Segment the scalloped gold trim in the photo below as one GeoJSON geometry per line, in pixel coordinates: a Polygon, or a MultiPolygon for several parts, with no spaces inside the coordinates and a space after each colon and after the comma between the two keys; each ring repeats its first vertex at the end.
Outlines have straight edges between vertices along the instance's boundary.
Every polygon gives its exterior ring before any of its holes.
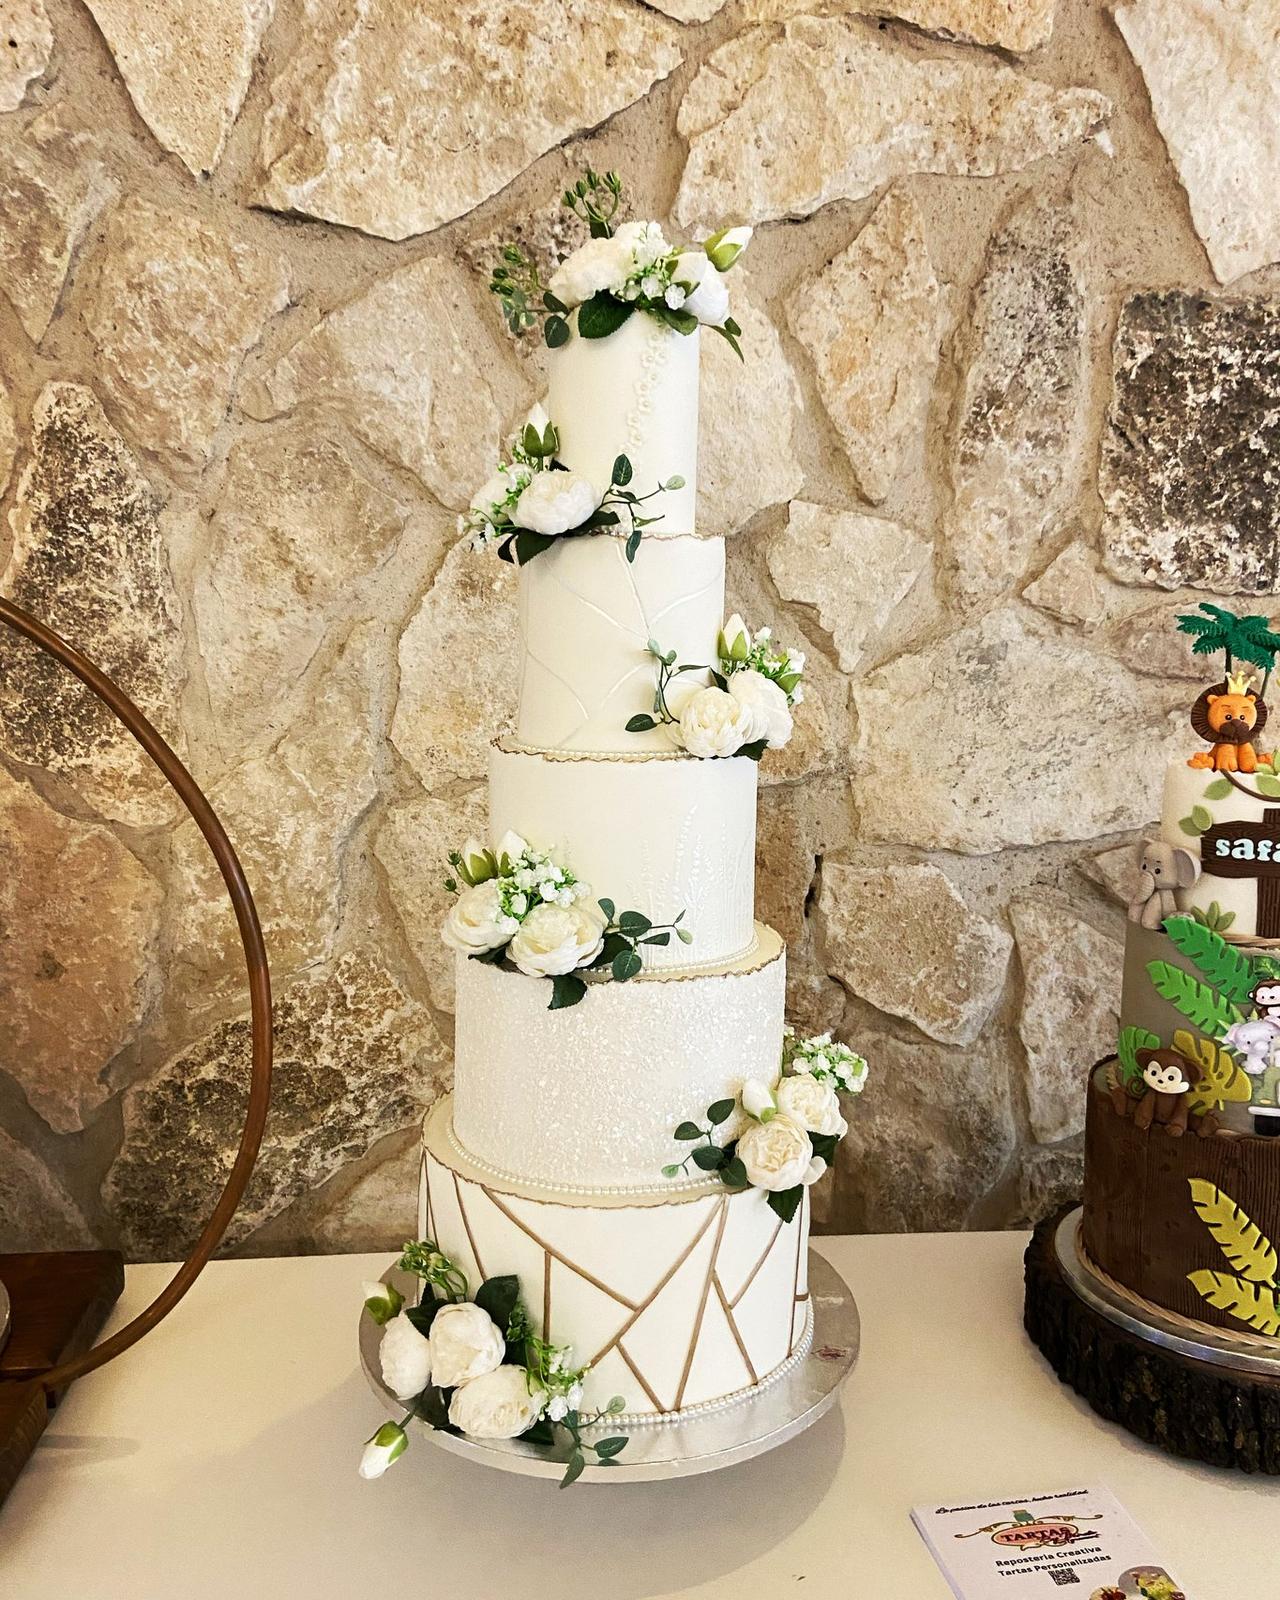
{"type": "MultiPolygon", "coordinates": [[[[567,750],[527,745],[510,737],[500,736],[491,741],[491,747],[504,754],[528,756],[567,763],[596,761],[623,764],[633,764],[651,761],[670,762],[693,762],[702,760],[682,750],[602,751],[567,750]]],[[[746,757],[730,757],[721,759],[750,759],[746,757]]]]}

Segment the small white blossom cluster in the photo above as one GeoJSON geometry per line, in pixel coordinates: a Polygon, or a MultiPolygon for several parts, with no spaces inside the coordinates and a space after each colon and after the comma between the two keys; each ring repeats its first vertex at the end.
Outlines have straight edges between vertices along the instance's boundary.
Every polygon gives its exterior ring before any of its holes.
{"type": "Polygon", "coordinates": [[[752,635],[739,615],[735,613],[724,626],[718,641],[718,654],[722,673],[730,677],[743,672],[752,672],[776,685],[785,696],[788,706],[799,704],[805,699],[802,680],[806,659],[805,653],[787,646],[774,647],[771,627],[762,627],[752,635]]]}
{"type": "Polygon", "coordinates": [[[448,861],[458,876],[446,878],[446,887],[459,894],[444,923],[441,937],[448,947],[468,956],[482,955],[504,948],[519,970],[535,977],[556,976],[590,964],[601,952],[608,920],[588,885],[578,880],[572,871],[513,832],[508,832],[493,852],[471,838],[460,851],[451,852],[448,861]],[[458,879],[466,886],[459,891],[458,879]]]}
{"type": "Polygon", "coordinates": [[[477,550],[492,548],[520,529],[555,537],[581,527],[597,510],[603,497],[586,478],[572,471],[552,470],[551,464],[559,445],[558,436],[544,409],[538,404],[509,445],[507,455],[458,519],[458,531],[477,550]]]}
{"type": "Polygon", "coordinates": [[[751,238],[751,227],[726,228],[702,245],[683,247],[670,245],[656,221],[626,221],[609,235],[589,238],[559,266],[546,285],[551,296],[569,311],[602,293],[645,310],[660,308],[689,314],[699,323],[719,328],[729,316],[729,296],[721,277],[733,265],[751,238]]]}
{"type": "Polygon", "coordinates": [[[869,1069],[866,1060],[842,1042],[834,1040],[830,1032],[799,1039],[789,1024],[784,1031],[783,1068],[794,1074],[807,1074],[822,1082],[831,1083],[842,1092],[850,1094],[862,1093],[869,1069]]]}

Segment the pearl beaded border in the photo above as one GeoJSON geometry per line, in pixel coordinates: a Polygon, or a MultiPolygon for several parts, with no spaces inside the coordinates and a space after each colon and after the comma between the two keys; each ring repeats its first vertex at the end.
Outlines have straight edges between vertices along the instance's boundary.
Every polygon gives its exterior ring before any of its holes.
{"type": "Polygon", "coordinates": [[[520,1197],[552,1204],[561,1203],[564,1197],[633,1197],[659,1200],[674,1193],[695,1193],[699,1191],[712,1195],[722,1192],[722,1186],[717,1179],[710,1183],[704,1178],[690,1178],[666,1180],[654,1185],[560,1185],[550,1188],[482,1160],[465,1147],[458,1137],[450,1116],[447,1131],[450,1148],[459,1158],[484,1175],[516,1186],[521,1192],[520,1197]]]}

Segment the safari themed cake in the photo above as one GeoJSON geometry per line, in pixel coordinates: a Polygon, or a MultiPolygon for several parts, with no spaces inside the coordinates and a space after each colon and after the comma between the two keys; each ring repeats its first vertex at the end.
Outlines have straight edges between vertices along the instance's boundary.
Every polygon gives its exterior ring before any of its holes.
{"type": "Polygon", "coordinates": [[[1205,604],[1176,620],[1198,654],[1221,660],[1221,675],[1205,687],[1190,709],[1187,752],[1166,770],[1159,830],[1137,849],[1137,885],[1129,908],[1117,1050],[1092,1072],[1088,1099],[1084,1214],[1080,1242],[1087,1266],[1137,1301],[1248,1346],[1280,1346],[1280,1005],[1280,760],[1266,738],[1268,692],[1280,639],[1267,620],[1205,604]]]}

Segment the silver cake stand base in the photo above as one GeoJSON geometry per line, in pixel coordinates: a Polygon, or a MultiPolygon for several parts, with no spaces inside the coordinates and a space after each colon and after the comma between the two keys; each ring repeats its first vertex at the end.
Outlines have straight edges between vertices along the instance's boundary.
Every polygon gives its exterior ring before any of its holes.
{"type": "MultiPolygon", "coordinates": [[[[630,1441],[613,1468],[587,1466],[582,1479],[605,1483],[655,1481],[710,1472],[750,1460],[790,1440],[819,1420],[835,1403],[840,1385],[856,1365],[860,1344],[860,1318],[851,1292],[835,1269],[816,1252],[809,1251],[808,1274],[812,1310],[810,1343],[804,1355],[774,1380],[723,1408],[668,1421],[610,1427],[608,1431],[627,1432],[630,1441]]],[[[558,1480],[563,1475],[567,1451],[544,1449],[519,1441],[476,1441],[417,1423],[419,1433],[450,1453],[503,1471],[558,1480]]],[[[377,1357],[381,1329],[362,1311],[359,1327],[360,1361],[371,1388],[388,1408],[388,1415],[400,1419],[404,1408],[382,1382],[377,1357]]],[[[382,1276],[406,1295],[417,1286],[414,1280],[394,1268],[382,1276]]]]}

